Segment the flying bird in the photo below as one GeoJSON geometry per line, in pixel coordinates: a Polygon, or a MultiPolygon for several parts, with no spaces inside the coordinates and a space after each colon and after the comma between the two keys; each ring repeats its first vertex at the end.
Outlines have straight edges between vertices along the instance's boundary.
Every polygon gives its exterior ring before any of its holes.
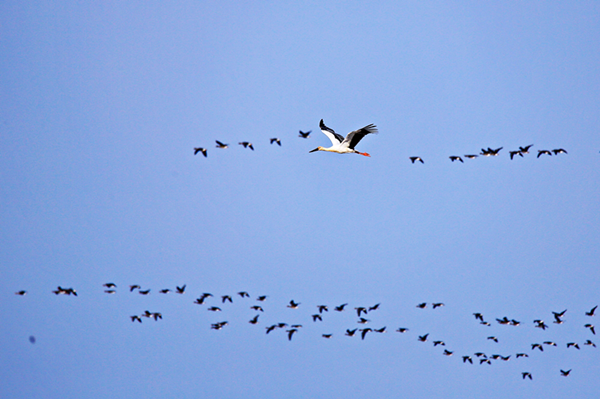
{"type": "Polygon", "coordinates": [[[199,147],[198,148],[194,148],[194,155],[197,155],[198,152],[200,152],[205,156],[203,157],[207,157],[207,150],[205,148],[199,147]]]}
{"type": "Polygon", "coordinates": [[[417,156],[413,157],[410,157],[410,159],[413,164],[417,161],[418,161],[424,164],[424,162],[422,158],[417,156]]]}
{"type": "Polygon", "coordinates": [[[238,144],[243,146],[245,148],[250,148],[253,152],[254,150],[252,143],[248,142],[239,142],[238,144]]]}
{"type": "Polygon", "coordinates": [[[216,144],[217,144],[216,147],[217,148],[225,149],[228,148],[229,145],[227,144],[225,144],[217,140],[215,140],[216,144]]]}
{"type": "Polygon", "coordinates": [[[433,303],[432,306],[433,309],[437,309],[436,308],[445,306],[445,304],[443,303],[433,303]]]}
{"type": "Polygon", "coordinates": [[[102,287],[105,287],[109,289],[116,288],[118,287],[113,283],[106,283],[102,285],[104,286],[102,287]]]}
{"type": "Polygon", "coordinates": [[[270,140],[270,144],[277,143],[280,147],[281,145],[281,140],[278,138],[271,138],[270,140]]]}
{"type": "Polygon", "coordinates": [[[300,303],[296,303],[292,300],[291,299],[289,305],[287,305],[287,307],[293,309],[297,309],[299,307],[300,303]]]}
{"type": "Polygon", "coordinates": [[[368,332],[372,331],[372,329],[370,328],[364,328],[366,329],[362,329],[358,330],[361,331],[361,338],[363,341],[365,337],[368,332]]]}
{"type": "Polygon", "coordinates": [[[598,306],[597,305],[593,307],[590,311],[585,313],[585,315],[590,316],[594,316],[595,314],[595,312],[598,306]]]}
{"type": "Polygon", "coordinates": [[[466,155],[464,155],[464,157],[470,159],[474,159],[478,157],[478,155],[470,154],[466,155]]]}
{"type": "Polygon", "coordinates": [[[163,289],[159,291],[159,293],[166,294],[172,291],[169,289],[163,289]]]}
{"type": "Polygon", "coordinates": [[[313,131],[303,132],[300,130],[299,133],[299,137],[307,139],[308,137],[309,139],[310,133],[313,131]]]}
{"type": "Polygon", "coordinates": [[[464,363],[468,362],[467,361],[471,364],[473,364],[472,358],[469,356],[462,356],[463,362],[464,363]]]}
{"type": "Polygon", "coordinates": [[[377,310],[379,308],[380,304],[381,303],[377,303],[377,304],[370,307],[369,307],[368,311],[370,312],[371,311],[377,310]]]}
{"type": "Polygon", "coordinates": [[[537,157],[538,159],[541,155],[546,154],[550,156],[553,154],[550,151],[546,150],[538,150],[538,154],[537,157]]]}
{"type": "Polygon", "coordinates": [[[344,311],[344,307],[348,305],[349,304],[345,303],[341,305],[335,307],[334,310],[340,312],[344,311]]]}
{"type": "Polygon", "coordinates": [[[317,320],[322,321],[322,318],[320,314],[316,314],[312,315],[313,322],[316,322],[317,320]]]}
{"type": "Polygon", "coordinates": [[[523,379],[530,378],[528,379],[532,380],[532,374],[529,372],[522,372],[522,377],[523,379]]]}
{"type": "Polygon", "coordinates": [[[425,303],[421,303],[417,305],[416,306],[416,307],[422,309],[426,308],[427,304],[425,303]]]}
{"type": "Polygon", "coordinates": [[[556,155],[564,153],[564,154],[568,154],[567,151],[561,148],[557,149],[553,149],[552,152],[556,155]]]}
{"type": "Polygon", "coordinates": [[[181,294],[183,294],[185,291],[186,286],[185,283],[182,287],[176,286],[176,293],[181,294]]]}
{"type": "Polygon", "coordinates": [[[519,156],[523,157],[523,155],[521,151],[510,151],[509,153],[511,161],[515,155],[519,155],[519,156]]]}
{"type": "Polygon", "coordinates": [[[457,156],[450,156],[449,158],[452,162],[456,161],[460,161],[461,163],[465,163],[464,162],[461,157],[457,156]]]}
{"type": "Polygon", "coordinates": [[[496,149],[492,149],[488,147],[488,149],[487,150],[483,149],[481,155],[486,156],[498,156],[499,151],[504,148],[502,147],[496,149]]]}
{"type": "Polygon", "coordinates": [[[220,298],[222,298],[222,303],[226,303],[224,302],[228,301],[231,303],[232,303],[232,297],[229,295],[224,295],[220,298]]]}
{"type": "Polygon", "coordinates": [[[396,331],[400,333],[404,333],[408,331],[410,329],[406,328],[398,328],[396,331]]]}
{"type": "Polygon", "coordinates": [[[494,336],[490,336],[486,338],[489,340],[491,340],[495,342],[496,343],[498,343],[498,338],[494,336]]]}
{"type": "Polygon", "coordinates": [[[332,146],[327,148],[320,146],[313,150],[309,151],[310,152],[321,151],[334,152],[342,154],[349,153],[356,153],[365,156],[371,156],[367,153],[362,153],[355,150],[354,148],[361,140],[365,135],[379,132],[374,124],[368,125],[360,129],[348,133],[345,138],[326,126],[321,119],[320,124],[321,131],[332,141],[332,146]]]}
{"type": "Polygon", "coordinates": [[[241,295],[239,296],[243,298],[245,297],[249,297],[249,294],[247,292],[243,291],[239,292],[238,291],[238,295],[241,295]]]}
{"type": "Polygon", "coordinates": [[[293,329],[287,330],[286,331],[288,334],[288,340],[291,341],[293,334],[298,331],[296,328],[291,328],[293,329]]]}
{"type": "Polygon", "coordinates": [[[534,145],[528,145],[524,147],[519,147],[519,152],[520,150],[521,154],[527,154],[529,153],[529,149],[534,145]]]}
{"type": "Polygon", "coordinates": [[[328,312],[328,307],[325,305],[317,305],[317,307],[319,311],[319,313],[322,313],[323,311],[328,312]]]}
{"type": "Polygon", "coordinates": [[[428,335],[430,334],[428,333],[422,336],[419,336],[418,339],[420,342],[426,342],[428,335]]]}
{"type": "Polygon", "coordinates": [[[128,286],[130,287],[130,292],[131,292],[135,289],[140,289],[142,288],[138,285],[132,285],[128,286]]]}
{"type": "Polygon", "coordinates": [[[21,290],[16,292],[15,291],[15,295],[23,296],[27,294],[27,291],[23,290],[21,290]]]}
{"type": "Polygon", "coordinates": [[[532,350],[536,349],[536,348],[543,352],[543,348],[541,344],[537,343],[533,343],[535,344],[531,344],[532,350]]]}
{"type": "Polygon", "coordinates": [[[595,332],[594,325],[588,323],[584,325],[585,328],[589,328],[591,332],[595,335],[595,332]]]}
{"type": "Polygon", "coordinates": [[[357,330],[358,329],[352,329],[354,330],[347,329],[345,335],[350,337],[354,336],[357,330]]]}
{"type": "Polygon", "coordinates": [[[251,324],[257,324],[258,322],[259,315],[257,315],[248,322],[251,324]]]}
{"type": "Polygon", "coordinates": [[[567,348],[574,347],[579,350],[580,350],[580,348],[577,343],[571,342],[569,343],[567,343],[567,348]]]}
{"type": "Polygon", "coordinates": [[[568,369],[570,370],[565,371],[561,369],[560,371],[561,375],[562,376],[567,377],[570,373],[572,369],[568,369]]]}
{"type": "Polygon", "coordinates": [[[322,334],[322,338],[323,337],[327,339],[330,339],[332,336],[332,334],[322,334]]]}

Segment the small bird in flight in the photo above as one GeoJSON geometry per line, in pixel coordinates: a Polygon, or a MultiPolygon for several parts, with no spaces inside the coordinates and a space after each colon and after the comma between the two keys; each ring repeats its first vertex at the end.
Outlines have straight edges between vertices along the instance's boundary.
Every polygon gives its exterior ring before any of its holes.
{"type": "Polygon", "coordinates": [[[215,140],[216,144],[217,144],[216,147],[217,148],[225,149],[228,148],[228,144],[225,144],[217,140],[215,140]]]}
{"type": "Polygon", "coordinates": [[[303,132],[300,130],[299,133],[299,137],[307,139],[308,137],[309,139],[310,133],[313,131],[303,132]]]}
{"type": "Polygon", "coordinates": [[[205,148],[199,147],[198,148],[194,148],[194,155],[197,155],[198,152],[200,152],[205,156],[203,157],[207,157],[207,150],[205,148]]]}
{"type": "Polygon", "coordinates": [[[281,140],[278,138],[271,138],[270,140],[270,144],[277,143],[280,147],[281,145],[281,140]]]}
{"type": "Polygon", "coordinates": [[[422,158],[417,156],[413,157],[410,157],[410,159],[413,164],[417,161],[418,161],[424,164],[424,162],[422,158]]]}
{"type": "Polygon", "coordinates": [[[253,152],[254,150],[252,143],[248,142],[239,142],[238,144],[243,146],[245,148],[250,148],[253,152]]]}

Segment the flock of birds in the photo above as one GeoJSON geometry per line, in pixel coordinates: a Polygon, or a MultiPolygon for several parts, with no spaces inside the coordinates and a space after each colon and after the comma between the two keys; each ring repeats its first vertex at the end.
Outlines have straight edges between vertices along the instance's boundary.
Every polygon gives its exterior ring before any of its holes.
{"type": "MultiPolygon", "coordinates": [[[[319,125],[322,132],[330,139],[332,146],[327,148],[320,146],[308,152],[324,151],[344,154],[353,153],[371,157],[369,153],[356,151],[355,147],[366,135],[379,132],[374,124],[370,124],[360,129],[350,132],[344,137],[325,125],[323,119],[321,119],[319,125]]],[[[487,149],[482,148],[480,154],[466,154],[462,156],[467,159],[474,159],[480,156],[490,157],[491,156],[498,156],[503,147],[493,149],[488,147],[487,149]]],[[[510,159],[513,160],[515,156],[524,157],[525,154],[530,154],[529,150],[534,145],[528,145],[509,152],[510,159]]],[[[569,153],[563,148],[559,148],[551,150],[538,150],[537,158],[543,155],[549,156],[569,153]]],[[[194,150],[194,156],[201,152],[206,158],[208,155],[208,150],[203,147],[196,147],[194,150]]],[[[424,164],[423,158],[419,156],[409,156],[411,163],[419,162],[424,164]]],[[[229,144],[216,140],[216,148],[224,149],[229,148],[229,144]]],[[[300,129],[298,137],[308,139],[312,131],[304,132],[300,129]]],[[[457,155],[452,155],[448,158],[453,162],[457,161],[464,163],[462,157],[457,155]]],[[[246,141],[237,143],[254,151],[253,144],[246,141]]],[[[270,144],[277,144],[281,147],[281,140],[278,138],[270,138],[270,144]]]]}
{"type": "MultiPolygon", "coordinates": [[[[380,302],[370,306],[355,306],[351,310],[347,302],[334,306],[319,304],[307,320],[315,323],[322,322],[324,316],[330,309],[334,312],[342,312],[349,311],[356,314],[356,323],[360,325],[344,329],[343,335],[347,337],[359,336],[363,341],[369,334],[382,334],[388,332],[387,326],[376,327],[366,327],[372,320],[366,318],[381,307],[380,302]]],[[[205,292],[200,295],[192,302],[197,305],[205,306],[207,311],[217,314],[224,311],[226,305],[234,303],[234,297],[239,297],[236,301],[246,301],[249,309],[256,313],[247,322],[252,325],[260,324],[259,318],[265,314],[265,304],[268,300],[268,295],[259,295],[252,302],[249,292],[241,291],[234,295],[228,294],[215,297],[213,294],[205,292]]],[[[495,361],[509,361],[514,355],[487,354],[480,351],[470,354],[461,354],[462,363],[474,364],[474,360],[481,365],[485,364],[490,365],[495,361]]],[[[277,330],[284,330],[289,342],[304,326],[299,323],[275,322],[264,326],[265,334],[269,334],[277,330]]],[[[454,355],[454,351],[446,348],[446,343],[440,339],[431,339],[429,333],[416,336],[416,340],[423,343],[430,342],[436,347],[444,347],[442,355],[449,357],[454,355]]],[[[130,315],[129,319],[134,323],[142,323],[144,318],[156,321],[164,319],[162,313],[146,310],[140,314],[130,315]]],[[[530,352],[544,352],[545,348],[559,346],[556,342],[549,340],[537,342],[531,344],[530,352]]],[[[77,291],[71,287],[67,288],[59,286],[51,292],[57,295],[78,296],[77,291]]],[[[166,288],[156,291],[161,295],[173,293],[181,295],[186,293],[186,284],[171,289],[166,288]]],[[[521,326],[523,322],[504,316],[495,320],[498,325],[521,326]]],[[[559,312],[552,312],[552,324],[561,325],[565,323],[566,309],[559,312]]],[[[148,288],[144,289],[138,284],[128,286],[128,292],[143,295],[150,295],[152,290],[148,288]]],[[[425,309],[429,306],[434,310],[445,306],[444,302],[436,302],[430,303],[425,302],[415,305],[419,309],[425,309]]],[[[479,311],[472,314],[479,324],[488,327],[492,325],[479,311]]],[[[110,282],[103,284],[105,294],[112,295],[117,293],[117,285],[110,282]]],[[[221,330],[229,325],[229,321],[220,321],[209,324],[211,330],[221,330]]],[[[545,331],[550,327],[543,319],[535,319],[532,326],[545,331]]],[[[301,303],[291,299],[286,307],[290,309],[300,309],[301,303]]],[[[566,347],[581,350],[580,343],[574,341],[565,343],[566,347]]],[[[595,317],[598,306],[593,307],[584,313],[586,317],[595,317]]],[[[395,329],[398,334],[407,334],[411,330],[404,325],[395,329]]],[[[582,326],[595,336],[595,326],[591,323],[587,323],[582,326]]],[[[590,339],[586,339],[581,345],[596,349],[596,344],[590,339]]],[[[525,350],[514,354],[515,359],[530,357],[525,350]]],[[[522,378],[532,380],[533,376],[529,370],[521,373],[522,378]]],[[[321,333],[323,339],[330,339],[334,338],[334,332],[321,333]]],[[[496,343],[500,342],[496,335],[489,335],[486,340],[496,343]]],[[[568,377],[573,369],[564,370],[560,369],[560,376],[568,377]]],[[[14,295],[23,296],[28,295],[26,290],[19,290],[14,295]]],[[[30,343],[35,343],[35,337],[29,337],[30,343]]]]}

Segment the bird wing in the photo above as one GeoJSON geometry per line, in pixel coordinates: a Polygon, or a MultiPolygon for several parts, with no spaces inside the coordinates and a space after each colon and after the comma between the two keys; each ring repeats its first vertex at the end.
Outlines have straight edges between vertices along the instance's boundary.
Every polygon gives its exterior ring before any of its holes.
{"type": "Polygon", "coordinates": [[[374,124],[370,124],[362,128],[351,132],[350,132],[343,141],[341,145],[347,145],[349,149],[353,149],[362,139],[365,135],[372,133],[377,133],[378,131],[374,124]]]}
{"type": "Polygon", "coordinates": [[[323,120],[322,118],[319,125],[322,132],[329,138],[332,143],[332,145],[336,146],[340,144],[345,140],[343,136],[341,135],[336,133],[333,129],[329,128],[324,124],[323,120]]]}

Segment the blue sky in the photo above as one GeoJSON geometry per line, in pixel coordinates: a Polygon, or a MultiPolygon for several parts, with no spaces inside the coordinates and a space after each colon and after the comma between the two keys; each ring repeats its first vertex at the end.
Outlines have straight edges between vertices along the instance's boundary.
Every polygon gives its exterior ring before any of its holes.
{"type": "Polygon", "coordinates": [[[92,4],[77,2],[4,2],[0,7],[0,201],[1,328],[0,396],[5,397],[318,397],[555,397],[592,397],[600,390],[598,350],[581,344],[595,336],[582,325],[596,320],[583,314],[599,303],[599,168],[600,10],[597,2],[377,2],[266,2],[262,3],[133,1],[92,4]],[[357,147],[372,157],[307,152],[330,143],[317,127],[320,119],[341,135],[374,122],[380,134],[366,136],[357,147]],[[369,333],[365,340],[342,336],[347,328],[360,328],[353,307],[382,305],[368,315],[370,328],[387,327],[387,334],[369,333]],[[467,365],[460,358],[478,351],[512,356],[509,362],[467,365]],[[499,156],[451,163],[448,156],[478,153],[486,147],[503,147],[499,156]],[[237,297],[217,315],[205,310],[223,295],[248,290],[250,299],[237,297]],[[265,327],[278,322],[304,324],[290,343],[281,329],[265,335],[265,327]],[[257,295],[269,295],[256,327],[249,324],[257,295]],[[164,320],[131,323],[129,315],[161,311],[164,320]],[[511,160],[507,152],[532,143],[531,154],[511,160]],[[158,290],[188,284],[184,295],[159,295],[158,290]],[[530,344],[554,339],[559,346],[532,352],[530,344]],[[51,294],[58,285],[76,288],[78,297],[51,294]],[[536,157],[538,150],[563,147],[569,154],[536,157]],[[505,316],[522,321],[522,326],[499,326],[494,320],[505,316]],[[129,283],[152,289],[148,297],[128,292],[129,283]],[[321,322],[310,321],[319,304],[330,305],[321,322]],[[448,358],[430,340],[443,339],[454,355],[448,358]],[[206,306],[192,303],[203,291],[215,294],[206,306]],[[445,302],[441,309],[416,309],[420,302],[445,302]],[[481,311],[493,326],[480,326],[471,313],[481,311]],[[552,312],[566,310],[564,325],[553,324],[552,312]],[[118,284],[115,296],[103,293],[106,281],[118,284]],[[193,156],[193,147],[207,147],[209,157],[193,156]],[[533,327],[538,317],[551,326],[546,332],[533,327]],[[331,307],[348,302],[347,312],[332,312],[331,307]],[[210,324],[226,320],[230,324],[218,332],[210,324]],[[227,150],[215,149],[215,139],[231,144],[227,150]],[[255,152],[236,145],[241,141],[253,142],[255,152]],[[291,299],[302,302],[298,310],[285,308],[291,299]],[[410,164],[409,156],[422,156],[424,164],[410,164]],[[298,131],[313,130],[309,139],[298,138],[298,131]],[[269,145],[270,137],[280,137],[283,146],[269,145]],[[520,379],[523,370],[533,373],[533,381],[520,379]],[[582,349],[565,348],[567,342],[578,342],[582,349]],[[427,333],[430,342],[417,342],[417,336],[427,333]],[[527,352],[530,358],[514,359],[516,352],[527,352]],[[568,378],[561,377],[559,370],[574,369],[568,378]],[[405,335],[393,330],[408,326],[405,335]]]}

